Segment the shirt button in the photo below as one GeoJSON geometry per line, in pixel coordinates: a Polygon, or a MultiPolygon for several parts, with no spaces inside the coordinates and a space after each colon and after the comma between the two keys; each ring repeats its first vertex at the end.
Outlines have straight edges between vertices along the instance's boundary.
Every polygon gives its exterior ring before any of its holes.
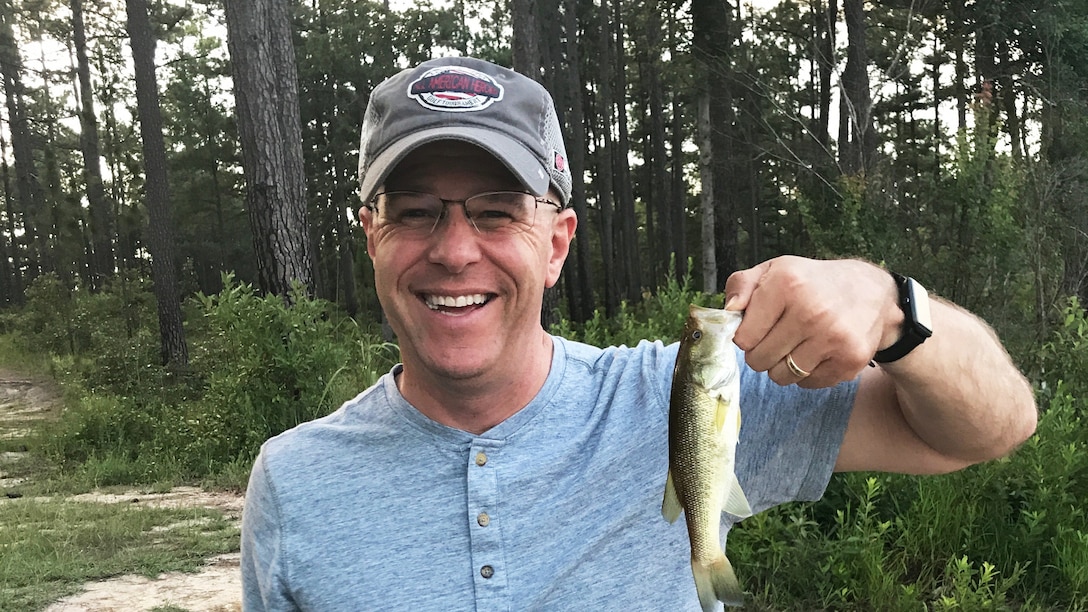
{"type": "Polygon", "coordinates": [[[480,573],[483,578],[488,579],[492,577],[494,573],[493,567],[489,565],[485,565],[481,567],[480,573]]]}
{"type": "Polygon", "coordinates": [[[484,466],[487,462],[487,455],[481,451],[476,454],[475,461],[476,465],[480,466],[484,466]]]}
{"type": "Polygon", "coordinates": [[[490,516],[486,513],[480,513],[477,517],[477,521],[480,526],[484,527],[488,526],[490,522],[490,516]]]}

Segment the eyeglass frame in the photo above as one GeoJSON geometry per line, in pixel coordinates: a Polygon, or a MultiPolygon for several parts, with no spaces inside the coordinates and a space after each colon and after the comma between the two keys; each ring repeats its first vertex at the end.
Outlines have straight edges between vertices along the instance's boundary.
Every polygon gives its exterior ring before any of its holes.
{"type": "MultiPolygon", "coordinates": [[[[483,196],[506,193],[527,195],[533,198],[534,204],[533,223],[524,229],[513,233],[519,233],[531,230],[535,225],[535,213],[540,204],[549,204],[555,207],[558,213],[569,207],[563,204],[527,191],[526,190],[500,190],[486,191],[461,199],[442,198],[429,192],[412,190],[400,190],[382,191],[376,194],[363,206],[376,214],[378,210],[377,200],[380,196],[391,194],[413,194],[433,197],[442,204],[442,208],[434,223],[427,232],[427,236],[433,234],[441,221],[446,217],[449,206],[455,204],[465,207],[467,201],[483,196]]],[[[494,230],[481,230],[476,223],[468,214],[466,207],[465,218],[477,233],[488,233],[494,230]]]]}

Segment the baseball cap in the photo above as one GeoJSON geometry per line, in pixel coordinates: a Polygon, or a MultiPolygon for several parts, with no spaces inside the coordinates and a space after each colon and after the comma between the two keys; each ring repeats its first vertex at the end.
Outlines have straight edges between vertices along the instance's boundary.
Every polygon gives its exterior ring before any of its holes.
{"type": "Polygon", "coordinates": [[[379,84],[371,93],[361,131],[359,170],[360,196],[364,202],[369,202],[397,163],[419,146],[441,140],[460,140],[479,146],[496,157],[518,178],[528,191],[539,196],[546,194],[549,184],[555,187],[565,206],[570,202],[572,180],[559,123],[550,94],[537,82],[512,70],[473,57],[449,57],[430,60],[403,71],[379,84]]]}

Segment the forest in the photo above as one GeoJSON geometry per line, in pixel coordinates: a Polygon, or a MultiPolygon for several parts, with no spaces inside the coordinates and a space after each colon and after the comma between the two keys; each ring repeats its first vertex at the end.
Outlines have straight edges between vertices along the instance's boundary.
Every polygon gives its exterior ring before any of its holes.
{"type": "Polygon", "coordinates": [[[730,555],[761,609],[1088,609],[1088,524],[1080,503],[1088,493],[1088,436],[1079,426],[1088,390],[1088,5],[1080,0],[460,0],[408,3],[370,0],[0,0],[0,71],[5,99],[0,116],[0,351],[33,360],[65,384],[70,408],[36,450],[97,486],[182,478],[241,482],[263,439],[334,409],[397,362],[397,345],[383,324],[357,211],[358,134],[369,90],[409,64],[444,55],[474,55],[512,67],[542,82],[553,95],[564,127],[580,230],[558,286],[546,295],[545,326],[558,333],[597,344],[677,337],[687,302],[716,303],[728,274],[779,255],[865,258],[916,278],[933,291],[990,321],[1037,390],[1042,417],[1038,434],[1012,458],[939,479],[854,475],[834,481],[825,502],[777,509],[744,522],[730,538],[730,555]]]}
{"type": "Polygon", "coordinates": [[[1088,295],[1088,221],[1084,204],[1088,10],[1078,1],[838,0],[739,2],[491,2],[415,3],[397,11],[382,3],[339,0],[231,2],[104,2],[6,1],[0,4],[4,110],[0,293],[3,304],[18,306],[39,277],[52,274],[71,292],[96,292],[114,283],[153,278],[161,323],[176,337],[163,357],[174,360],[184,353],[178,301],[199,292],[216,294],[226,271],[266,292],[285,295],[294,280],[359,320],[380,319],[356,217],[358,131],[370,88],[408,64],[449,53],[479,55],[538,77],[554,95],[565,125],[581,230],[547,318],[567,316],[578,323],[651,293],[669,277],[692,276],[703,290],[718,291],[729,273],[780,254],[863,257],[915,275],[934,291],[980,314],[1028,343],[1042,337],[1066,297],[1088,295]],[[238,38],[263,42],[229,48],[230,22],[238,38]],[[283,229],[269,225],[276,210],[289,211],[283,229]],[[273,240],[294,244],[287,255],[273,253],[273,240]]]}

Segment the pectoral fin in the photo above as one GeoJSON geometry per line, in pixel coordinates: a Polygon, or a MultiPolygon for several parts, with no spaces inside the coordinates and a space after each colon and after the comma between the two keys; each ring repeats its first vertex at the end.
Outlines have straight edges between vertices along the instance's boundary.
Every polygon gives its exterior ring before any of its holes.
{"type": "Polygon", "coordinates": [[[666,484],[662,506],[662,515],[670,523],[674,522],[679,516],[682,510],[682,506],[678,498],[672,476],[671,469],[668,474],[666,484]]]}

